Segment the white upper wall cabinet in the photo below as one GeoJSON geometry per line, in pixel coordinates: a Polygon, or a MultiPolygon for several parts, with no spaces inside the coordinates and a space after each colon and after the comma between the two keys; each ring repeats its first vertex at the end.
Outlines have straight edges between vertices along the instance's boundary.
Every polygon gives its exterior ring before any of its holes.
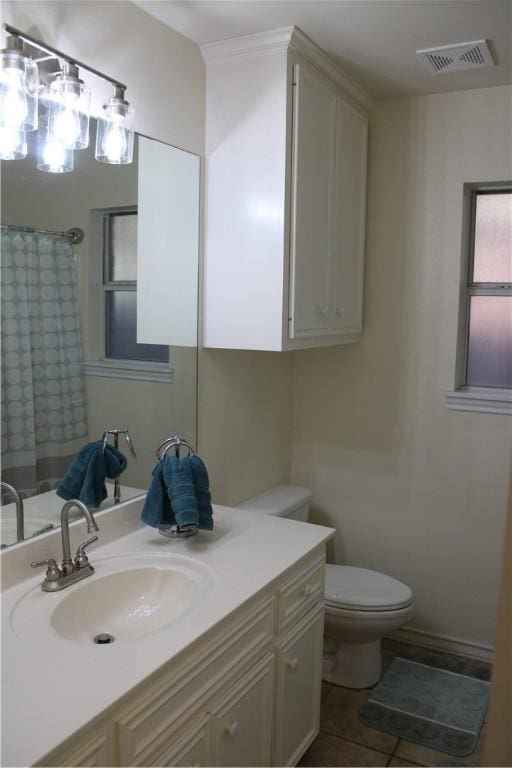
{"type": "Polygon", "coordinates": [[[204,346],[209,347],[279,351],[356,342],[361,334],[365,215],[367,113],[374,101],[348,77],[299,29],[288,28],[202,46],[207,69],[206,211],[204,309],[204,346]]]}

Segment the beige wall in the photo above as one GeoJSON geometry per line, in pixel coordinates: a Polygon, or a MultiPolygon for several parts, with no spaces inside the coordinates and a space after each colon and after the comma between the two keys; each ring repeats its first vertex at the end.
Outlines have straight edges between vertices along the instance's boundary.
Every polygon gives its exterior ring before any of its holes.
{"type": "Polygon", "coordinates": [[[510,487],[508,514],[508,520],[506,528],[498,618],[495,641],[495,661],[493,668],[490,704],[488,715],[488,726],[486,735],[483,766],[512,766],[512,731],[510,727],[512,720],[512,481],[510,487]]]}
{"type": "Polygon", "coordinates": [[[293,355],[289,353],[273,353],[204,349],[200,351],[199,382],[199,442],[201,451],[208,464],[213,496],[217,503],[234,505],[276,484],[289,481],[291,454],[293,355]]]}
{"type": "Polygon", "coordinates": [[[511,419],[507,416],[447,411],[444,394],[454,383],[463,182],[511,179],[511,89],[504,87],[381,102],[371,123],[364,332],[360,345],[296,353],[293,452],[293,480],[313,488],[315,519],[337,526],[335,561],[381,570],[409,584],[416,594],[417,608],[412,626],[425,632],[452,637],[483,646],[493,643],[510,455],[511,419]]]}

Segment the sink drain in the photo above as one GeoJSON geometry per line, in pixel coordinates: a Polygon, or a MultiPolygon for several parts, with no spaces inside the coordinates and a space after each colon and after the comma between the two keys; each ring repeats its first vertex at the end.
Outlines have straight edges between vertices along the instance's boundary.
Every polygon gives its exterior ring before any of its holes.
{"type": "Polygon", "coordinates": [[[110,644],[114,642],[115,641],[115,637],[108,633],[100,633],[94,637],[94,643],[97,644],[110,644]]]}

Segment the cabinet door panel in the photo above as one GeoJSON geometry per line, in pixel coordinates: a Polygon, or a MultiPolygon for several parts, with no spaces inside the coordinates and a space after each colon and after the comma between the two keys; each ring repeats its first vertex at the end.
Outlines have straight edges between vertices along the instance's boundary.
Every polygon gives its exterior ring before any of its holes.
{"type": "Polygon", "coordinates": [[[279,646],[277,666],[277,681],[276,722],[273,765],[284,766],[295,765],[319,731],[323,636],[323,602],[314,608],[304,619],[291,630],[279,646]]]}
{"type": "Polygon", "coordinates": [[[274,656],[268,655],[234,686],[212,712],[212,724],[214,745],[212,765],[223,766],[270,766],[273,709],[272,703],[274,656]]]}
{"type": "Polygon", "coordinates": [[[366,183],[367,118],[351,107],[338,97],[337,104],[336,215],[337,224],[336,233],[335,268],[333,276],[333,327],[337,332],[348,333],[361,332],[365,229],[366,183]]]}
{"type": "Polygon", "coordinates": [[[113,765],[113,732],[111,727],[104,731],[100,730],[97,734],[89,737],[71,751],[61,754],[55,751],[43,765],[84,767],[91,768],[95,766],[106,766],[113,765]]]}
{"type": "Polygon", "coordinates": [[[328,328],[330,310],[330,266],[333,254],[335,178],[336,124],[336,93],[331,89],[326,81],[303,64],[296,64],[294,70],[292,197],[290,250],[290,339],[320,335],[328,328]]]}
{"type": "Polygon", "coordinates": [[[164,750],[152,764],[156,766],[208,766],[210,762],[209,737],[209,716],[204,716],[182,739],[175,738],[171,745],[164,750]]]}

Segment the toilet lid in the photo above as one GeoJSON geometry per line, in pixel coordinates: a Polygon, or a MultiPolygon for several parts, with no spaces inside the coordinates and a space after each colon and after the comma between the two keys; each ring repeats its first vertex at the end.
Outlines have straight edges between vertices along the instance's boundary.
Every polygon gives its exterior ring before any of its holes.
{"type": "Polygon", "coordinates": [[[354,610],[376,611],[381,610],[394,610],[404,607],[412,602],[413,596],[411,589],[407,586],[395,579],[378,572],[357,567],[334,565],[327,564],[326,568],[325,601],[335,607],[342,607],[354,610]]]}

